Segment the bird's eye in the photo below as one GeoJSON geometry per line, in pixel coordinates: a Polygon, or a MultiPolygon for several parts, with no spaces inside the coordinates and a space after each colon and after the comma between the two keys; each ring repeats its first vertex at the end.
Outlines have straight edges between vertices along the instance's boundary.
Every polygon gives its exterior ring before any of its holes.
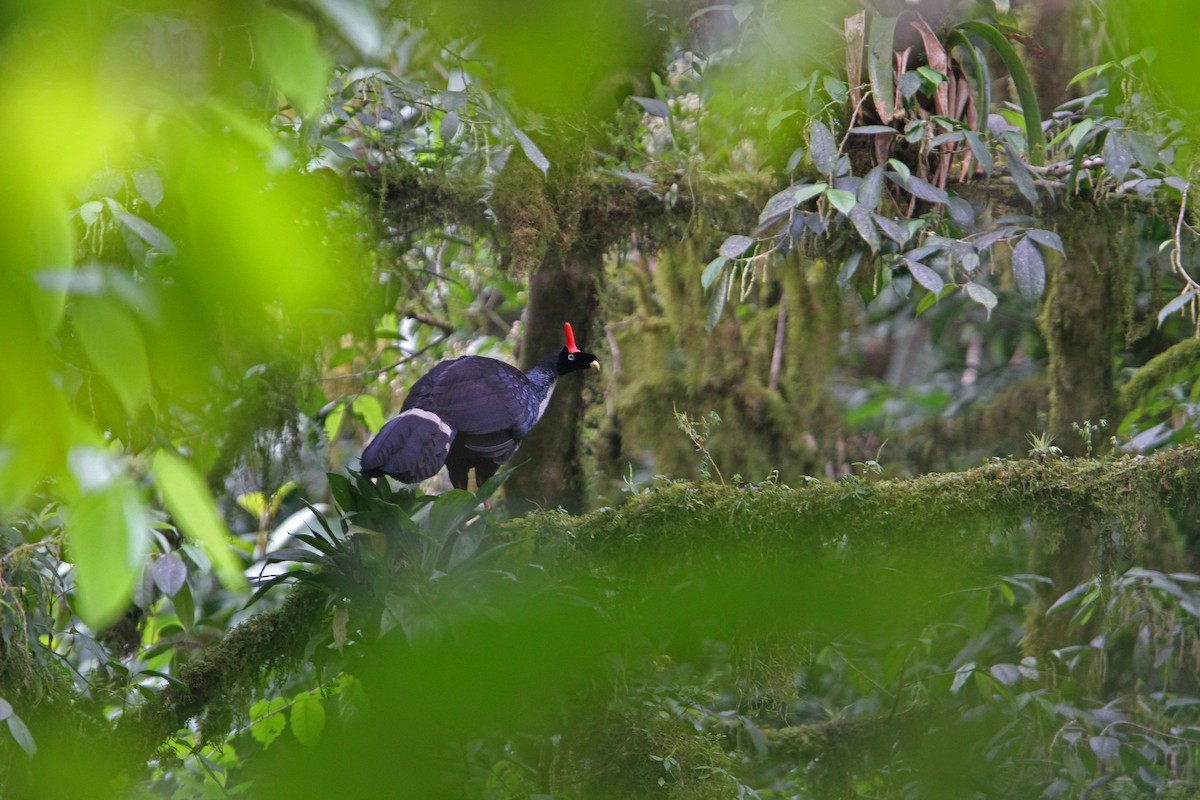
{"type": "Polygon", "coordinates": [[[570,354],[570,352],[567,357],[568,357],[568,360],[573,361],[575,358],[574,354],[570,354]]]}

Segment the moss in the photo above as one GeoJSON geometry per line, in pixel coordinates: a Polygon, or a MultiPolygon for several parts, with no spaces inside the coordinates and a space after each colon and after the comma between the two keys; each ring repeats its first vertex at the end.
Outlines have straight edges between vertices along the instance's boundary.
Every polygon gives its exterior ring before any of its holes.
{"type": "Polygon", "coordinates": [[[228,721],[244,711],[246,699],[259,684],[264,673],[299,659],[312,636],[316,619],[324,613],[326,594],[299,586],[289,596],[281,608],[252,617],[179,671],[179,682],[171,684],[158,696],[122,717],[117,732],[123,745],[134,761],[152,752],[191,718],[202,717],[202,733],[224,734],[228,721]]]}
{"type": "Polygon", "coordinates": [[[1200,492],[1200,448],[1188,447],[1144,457],[1131,456],[1112,460],[1074,459],[1000,461],[962,472],[930,474],[904,480],[849,479],[833,483],[813,482],[799,488],[777,485],[742,488],[712,484],[676,483],[633,497],[627,504],[568,521],[553,513],[536,513],[513,525],[545,546],[554,545],[563,560],[593,561],[598,557],[633,557],[641,562],[656,551],[704,552],[707,548],[753,544],[771,557],[798,552],[822,552],[835,534],[851,552],[867,552],[880,547],[940,553],[943,557],[979,559],[988,551],[985,533],[1014,528],[1032,519],[1048,552],[1055,550],[1061,531],[1095,523],[1117,527],[1130,550],[1143,539],[1151,521],[1169,509],[1183,506],[1200,492]]]}
{"type": "Polygon", "coordinates": [[[729,776],[738,766],[734,757],[723,748],[721,737],[712,732],[700,732],[670,712],[639,704],[603,712],[576,725],[562,740],[563,757],[553,777],[556,796],[588,798],[609,798],[661,796],[677,800],[720,800],[737,797],[737,786],[729,776]],[[562,791],[568,787],[581,787],[577,795],[562,791]]]}
{"type": "Polygon", "coordinates": [[[545,177],[525,156],[513,153],[498,180],[490,201],[500,225],[505,246],[505,257],[508,267],[519,274],[529,274],[541,266],[561,233],[556,210],[549,197],[545,177]]]}
{"type": "Polygon", "coordinates": [[[1118,407],[1125,414],[1141,403],[1152,393],[1160,390],[1184,378],[1192,378],[1196,373],[1200,360],[1200,339],[1192,338],[1178,342],[1143,365],[1121,389],[1118,396],[1118,407]]]}

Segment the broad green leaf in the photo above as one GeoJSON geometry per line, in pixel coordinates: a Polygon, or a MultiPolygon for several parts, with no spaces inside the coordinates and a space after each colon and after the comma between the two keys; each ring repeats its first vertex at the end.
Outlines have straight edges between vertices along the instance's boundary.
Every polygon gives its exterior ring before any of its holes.
{"type": "Polygon", "coordinates": [[[836,280],[838,287],[842,289],[846,288],[856,273],[863,258],[864,252],[859,249],[847,257],[840,269],[836,280]]]}
{"type": "Polygon", "coordinates": [[[1042,295],[1045,283],[1045,265],[1039,250],[1032,240],[1027,237],[1022,237],[1013,249],[1012,256],[1012,269],[1015,282],[1021,295],[1029,300],[1036,300],[1042,295]]]}
{"type": "Polygon", "coordinates": [[[446,535],[455,530],[469,517],[475,513],[478,504],[475,497],[472,493],[459,489],[453,489],[440,495],[430,508],[429,517],[429,529],[432,536],[438,541],[442,541],[446,535]]]}
{"type": "Polygon", "coordinates": [[[342,423],[346,413],[346,408],[345,404],[340,402],[325,416],[323,426],[329,441],[335,441],[340,431],[342,423]]]}
{"type": "Polygon", "coordinates": [[[949,212],[952,219],[961,226],[968,229],[973,228],[975,223],[975,214],[973,206],[967,201],[957,196],[949,196],[946,207],[949,212]]]}
{"type": "Polygon", "coordinates": [[[902,186],[906,183],[911,176],[911,171],[905,163],[894,158],[889,158],[888,165],[892,167],[894,173],[900,177],[902,186]]]}
{"type": "Polygon", "coordinates": [[[895,111],[895,93],[893,68],[894,32],[899,17],[872,16],[870,24],[867,61],[869,82],[876,109],[880,118],[886,122],[891,121],[895,111]]]}
{"type": "Polygon", "coordinates": [[[261,700],[254,703],[249,710],[249,716],[251,724],[250,730],[251,736],[265,747],[274,742],[283,732],[287,726],[287,718],[283,711],[288,706],[287,699],[280,697],[276,697],[269,700],[261,700]]]}
{"type": "Polygon", "coordinates": [[[145,345],[141,332],[125,309],[109,297],[80,296],[72,305],[72,318],[79,341],[92,364],[110,385],[127,413],[132,417],[141,409],[150,393],[150,374],[145,345]]]}
{"type": "Polygon", "coordinates": [[[711,333],[718,322],[724,307],[732,275],[727,272],[723,279],[717,281],[709,300],[706,316],[705,328],[707,333],[711,333]]]}
{"type": "Polygon", "coordinates": [[[303,115],[307,116],[318,108],[324,100],[332,67],[327,51],[322,46],[315,26],[308,20],[297,15],[265,7],[254,28],[256,54],[271,79],[294,107],[303,115]]]}
{"type": "Polygon", "coordinates": [[[139,170],[134,173],[133,178],[134,185],[139,194],[149,205],[153,210],[160,204],[164,196],[164,190],[162,180],[158,173],[151,170],[139,170]]]}
{"type": "Polygon", "coordinates": [[[1063,255],[1065,255],[1063,244],[1059,235],[1051,231],[1040,229],[1031,228],[1026,231],[1026,235],[1040,245],[1054,250],[1063,255]]]}
{"type": "Polygon", "coordinates": [[[118,221],[142,240],[155,249],[168,256],[174,256],[177,250],[171,239],[157,227],[140,217],[122,210],[116,213],[118,221]]]}
{"type": "Polygon", "coordinates": [[[1113,131],[1108,134],[1102,152],[1106,169],[1112,174],[1117,181],[1123,181],[1134,162],[1134,157],[1121,131],[1113,131]]]}
{"type": "Polygon", "coordinates": [[[187,461],[167,450],[158,450],[153,457],[152,466],[154,482],[180,529],[190,538],[199,543],[212,562],[218,575],[228,589],[243,590],[246,584],[240,565],[231,548],[232,538],[216,510],[215,501],[201,477],[187,461]]]}
{"type": "Polygon", "coordinates": [[[854,193],[845,190],[835,189],[828,189],[825,193],[831,204],[843,214],[848,216],[850,212],[854,207],[857,201],[854,193]]]}
{"type": "Polygon", "coordinates": [[[848,216],[862,240],[867,243],[873,253],[877,252],[882,242],[878,231],[872,220],[872,215],[865,207],[856,204],[852,207],[848,216]]]}
{"type": "Polygon", "coordinates": [[[941,189],[926,181],[916,176],[910,176],[907,182],[907,190],[913,195],[922,201],[944,204],[948,202],[949,197],[945,190],[941,189]]]}
{"type": "Polygon", "coordinates": [[[519,129],[514,129],[514,135],[527,158],[545,175],[548,171],[551,165],[549,160],[532,140],[524,132],[519,129]]]}
{"type": "Polygon", "coordinates": [[[856,190],[856,201],[868,211],[875,211],[881,199],[883,180],[883,168],[879,166],[874,166],[863,179],[856,190]]]}
{"type": "Polygon", "coordinates": [[[240,507],[257,520],[262,519],[267,513],[268,503],[264,492],[257,491],[242,494],[237,497],[237,502],[240,507]]]}
{"type": "Polygon", "coordinates": [[[944,281],[938,273],[929,267],[919,262],[913,261],[907,261],[906,264],[912,276],[915,281],[934,295],[938,295],[944,286],[944,281]]]}
{"type": "Polygon", "coordinates": [[[912,232],[908,225],[891,219],[879,214],[873,214],[872,218],[881,231],[890,239],[894,240],[897,244],[904,245],[911,238],[912,232]]]}
{"type": "Polygon", "coordinates": [[[970,299],[982,306],[986,309],[988,318],[990,319],[990,314],[997,304],[997,299],[994,293],[986,287],[973,282],[966,283],[966,292],[970,299]]]}
{"type": "Polygon", "coordinates": [[[369,0],[309,0],[319,8],[349,42],[354,45],[363,56],[370,57],[376,56],[383,48],[384,40],[384,32],[374,8],[369,0]]]}
{"type": "Polygon", "coordinates": [[[829,74],[825,74],[822,80],[823,88],[833,101],[837,103],[844,103],[848,97],[848,88],[845,82],[829,74]]]}
{"type": "Polygon", "coordinates": [[[369,431],[373,434],[378,432],[386,422],[379,400],[372,395],[363,394],[356,397],[352,403],[352,411],[366,424],[369,431]]]}
{"type": "Polygon", "coordinates": [[[1002,146],[1005,152],[1010,174],[1019,191],[1031,204],[1036,205],[1038,201],[1037,189],[1032,176],[1025,163],[1012,147],[1005,141],[1002,146]]]}
{"type": "Polygon", "coordinates": [[[822,173],[831,174],[837,165],[838,157],[838,145],[829,128],[819,120],[815,120],[811,123],[809,136],[810,156],[814,165],[822,173]]]}
{"type": "Polygon", "coordinates": [[[986,146],[981,135],[975,131],[966,132],[965,138],[971,150],[972,154],[983,170],[986,175],[991,176],[994,166],[994,160],[990,150],[986,146]]]}
{"type": "Polygon", "coordinates": [[[80,616],[89,627],[99,631],[115,620],[130,604],[148,543],[149,527],[147,514],[137,487],[118,473],[102,485],[88,484],[89,478],[84,478],[82,490],[69,506],[67,524],[71,548],[71,559],[75,566],[76,608],[80,616]]]}
{"type": "Polygon", "coordinates": [[[754,244],[754,239],[748,236],[742,235],[730,235],[722,244],[719,249],[719,255],[728,258],[734,258],[741,255],[754,244]]]}
{"type": "Polygon", "coordinates": [[[728,260],[725,256],[718,256],[709,262],[702,274],[701,279],[702,287],[707,291],[722,273],[728,260]]]}
{"type": "Polygon", "coordinates": [[[300,743],[306,746],[314,746],[319,739],[325,725],[326,715],[321,701],[313,695],[302,695],[293,705],[290,714],[290,722],[293,734],[300,743]]]}

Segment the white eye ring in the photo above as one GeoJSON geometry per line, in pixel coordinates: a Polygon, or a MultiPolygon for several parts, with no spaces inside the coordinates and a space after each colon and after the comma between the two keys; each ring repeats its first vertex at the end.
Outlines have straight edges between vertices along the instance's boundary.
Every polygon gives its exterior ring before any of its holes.
{"type": "Polygon", "coordinates": [[[574,354],[570,353],[568,353],[568,360],[573,361],[575,358],[574,354]]]}

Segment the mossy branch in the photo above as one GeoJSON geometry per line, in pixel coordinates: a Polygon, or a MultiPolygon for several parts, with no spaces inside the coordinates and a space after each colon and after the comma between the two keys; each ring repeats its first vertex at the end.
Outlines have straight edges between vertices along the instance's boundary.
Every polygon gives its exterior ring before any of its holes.
{"type": "Polygon", "coordinates": [[[1188,447],[1147,456],[1129,456],[1112,460],[1067,459],[997,461],[964,472],[931,474],[900,480],[847,479],[833,483],[813,481],[800,489],[781,485],[725,487],[714,484],[679,483],[639,495],[627,505],[572,519],[550,511],[532,515],[517,524],[540,543],[556,543],[562,561],[593,563],[597,556],[649,561],[644,556],[669,552],[701,553],[713,547],[750,545],[756,551],[785,555],[824,550],[835,539],[843,542],[843,551],[902,548],[971,558],[986,553],[987,537],[979,534],[1014,529],[1027,520],[1035,521],[1048,551],[1064,529],[1094,522],[1121,527],[1124,541],[1136,546],[1157,514],[1188,502],[1200,494],[1200,448],[1188,447]]]}
{"type": "Polygon", "coordinates": [[[308,586],[297,585],[279,609],[257,615],[232,630],[224,639],[208,648],[197,659],[180,669],[177,683],[170,684],[156,696],[123,716],[117,726],[117,737],[131,765],[143,762],[191,719],[203,715],[216,727],[228,722],[241,706],[238,702],[261,684],[261,677],[267,671],[300,659],[320,620],[324,619],[326,593],[308,586]]]}

